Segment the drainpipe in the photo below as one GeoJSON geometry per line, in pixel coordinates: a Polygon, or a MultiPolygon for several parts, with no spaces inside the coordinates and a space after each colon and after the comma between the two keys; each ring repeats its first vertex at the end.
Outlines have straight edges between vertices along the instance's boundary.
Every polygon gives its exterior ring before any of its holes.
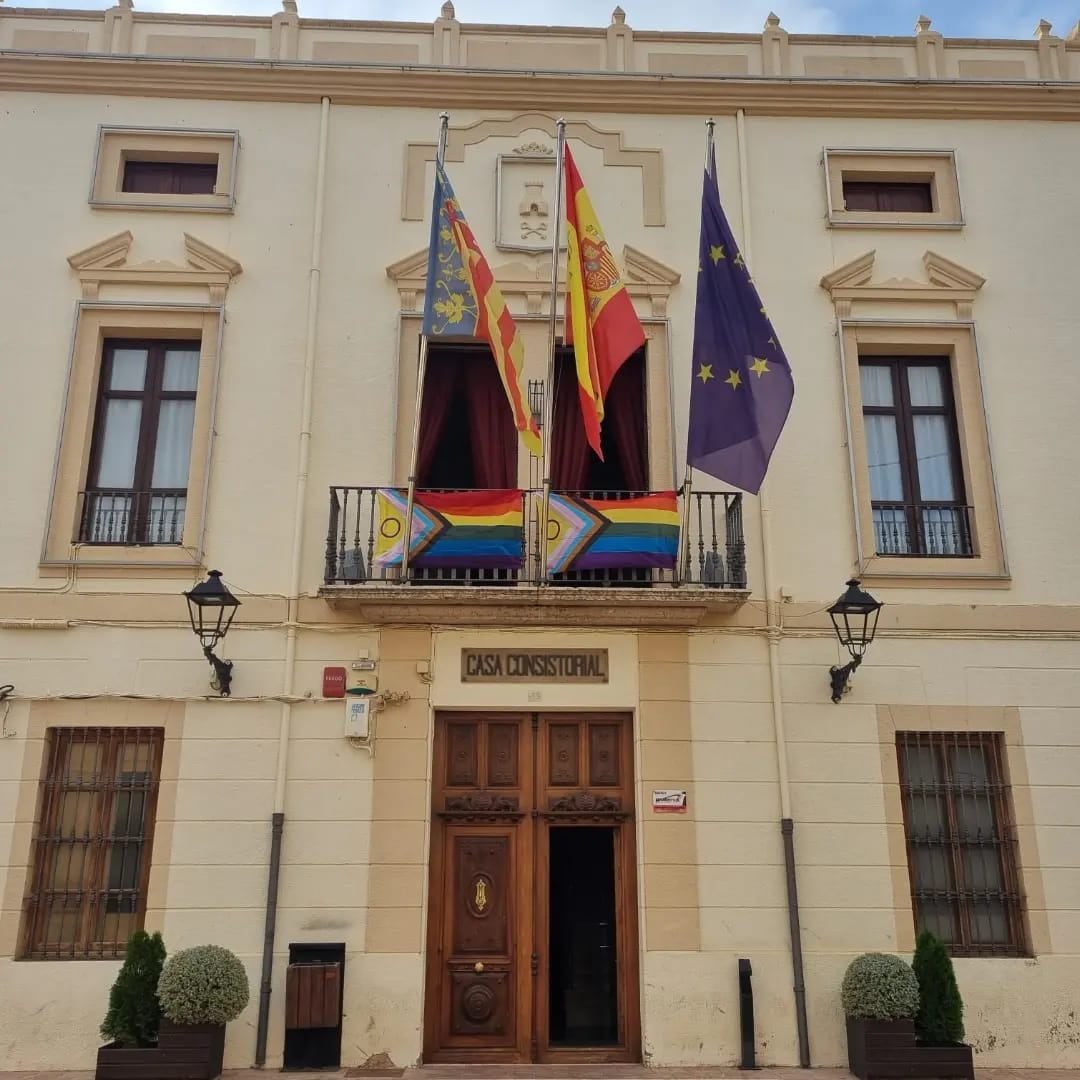
{"type": "Polygon", "coordinates": [[[287,627],[273,812],[271,820],[271,840],[255,1057],[255,1067],[265,1066],[273,965],[281,853],[285,817],[284,810],[295,668],[299,593],[301,584],[306,495],[308,483],[313,403],[313,388],[319,303],[327,146],[330,99],[324,95],[321,100],[307,317],[305,334],[302,418],[299,436],[291,567],[287,601],[287,627]]]}
{"type": "MultiPolygon", "coordinates": [[[[780,663],[780,644],[783,631],[779,597],[775,592],[771,534],[771,516],[766,487],[763,483],[758,499],[762,553],[763,584],[766,603],[769,670],[781,809],[781,830],[783,841],[787,902],[792,961],[794,994],[800,1066],[808,1069],[811,1063],[808,1031],[800,920],[795,867],[794,826],[792,815],[780,663]]],[[[748,263],[752,266],[748,168],[744,109],[736,112],[736,123],[743,239],[742,248],[748,263]]]]}

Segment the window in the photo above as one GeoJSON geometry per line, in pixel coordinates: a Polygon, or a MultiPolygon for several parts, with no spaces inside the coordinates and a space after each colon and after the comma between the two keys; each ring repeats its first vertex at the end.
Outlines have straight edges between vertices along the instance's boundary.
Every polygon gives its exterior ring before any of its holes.
{"type": "Polygon", "coordinates": [[[913,907],[917,931],[929,930],[945,942],[954,956],[1024,955],[1025,950],[1021,899],[1019,893],[1009,787],[1003,771],[1001,734],[937,733],[897,733],[896,737],[913,907]]]}
{"type": "Polygon", "coordinates": [[[189,161],[161,161],[126,159],[124,165],[122,191],[127,193],[192,194],[213,195],[218,173],[217,158],[209,162],[189,161]]]}
{"type": "Polygon", "coordinates": [[[955,156],[950,150],[886,150],[825,148],[823,155],[826,185],[827,220],[831,227],[947,229],[961,229],[963,223],[955,156]]]}
{"type": "Polygon", "coordinates": [[[877,555],[932,556],[973,556],[971,508],[965,504],[948,357],[861,357],[859,368],[875,549],[877,555]]]}
{"type": "Polygon", "coordinates": [[[842,185],[844,208],[849,211],[933,213],[932,185],[930,181],[918,181],[860,180],[850,179],[845,173],[842,185]]]}
{"type": "Polygon", "coordinates": [[[231,212],[234,207],[239,137],[236,131],[218,130],[133,128],[104,126],[100,129],[89,204],[98,209],[140,209],[212,212],[231,212]]]}
{"type": "Polygon", "coordinates": [[[200,356],[199,341],[148,342],[111,340],[105,342],[87,485],[84,493],[79,541],[92,544],[134,545],[181,544],[183,536],[200,356]]]}
{"type": "Polygon", "coordinates": [[[163,743],[163,728],[49,728],[46,732],[46,771],[42,784],[24,928],[23,957],[30,959],[110,959],[122,957],[128,937],[143,925],[163,743]]]}

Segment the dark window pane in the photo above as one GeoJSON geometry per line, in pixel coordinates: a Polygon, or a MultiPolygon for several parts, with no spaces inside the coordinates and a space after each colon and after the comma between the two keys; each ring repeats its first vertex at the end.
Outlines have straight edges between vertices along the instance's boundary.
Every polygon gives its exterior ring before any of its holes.
{"type": "Polygon", "coordinates": [[[915,181],[857,181],[844,179],[842,186],[845,208],[849,211],[909,213],[933,213],[932,189],[929,182],[915,181]]]}
{"type": "Polygon", "coordinates": [[[213,194],[217,178],[217,164],[198,162],[166,162],[129,160],[124,163],[122,191],[134,193],[175,194],[213,194]]]}

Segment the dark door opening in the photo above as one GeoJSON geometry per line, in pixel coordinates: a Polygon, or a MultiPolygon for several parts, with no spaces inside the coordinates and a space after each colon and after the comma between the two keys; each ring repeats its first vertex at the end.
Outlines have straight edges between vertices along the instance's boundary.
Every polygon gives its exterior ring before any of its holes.
{"type": "Polygon", "coordinates": [[[615,829],[598,827],[551,827],[550,835],[549,951],[549,1036],[552,1047],[597,1046],[619,1044],[615,907],[615,829]]]}

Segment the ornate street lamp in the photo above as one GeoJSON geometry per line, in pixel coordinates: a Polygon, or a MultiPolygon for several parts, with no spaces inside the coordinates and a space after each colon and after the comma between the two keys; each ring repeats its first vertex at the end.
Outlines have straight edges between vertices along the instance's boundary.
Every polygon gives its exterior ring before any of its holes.
{"type": "Polygon", "coordinates": [[[831,666],[830,673],[833,703],[839,703],[846,690],[849,678],[861,663],[866,650],[874,639],[880,610],[883,605],[860,587],[860,581],[853,579],[847,582],[847,589],[828,610],[839,641],[848,651],[852,658],[845,666],[831,666]]]}
{"type": "Polygon", "coordinates": [[[220,660],[214,653],[215,646],[226,636],[240,602],[234,597],[221,580],[221,571],[211,569],[206,580],[184,594],[187,600],[192,629],[200,641],[205,656],[215,672],[211,684],[223,696],[230,696],[233,662],[220,660]]]}

